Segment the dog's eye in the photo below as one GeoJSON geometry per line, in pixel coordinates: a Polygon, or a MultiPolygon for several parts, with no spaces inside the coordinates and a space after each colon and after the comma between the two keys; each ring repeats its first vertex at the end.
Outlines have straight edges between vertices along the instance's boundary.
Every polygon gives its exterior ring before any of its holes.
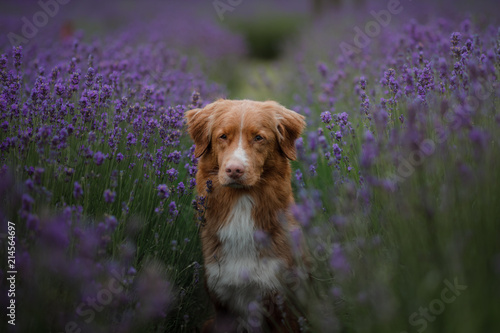
{"type": "Polygon", "coordinates": [[[227,135],[225,134],[223,134],[219,136],[220,139],[225,140],[227,139],[227,135]]]}
{"type": "Polygon", "coordinates": [[[261,136],[259,135],[258,135],[256,136],[255,136],[254,140],[257,141],[261,141],[265,139],[261,136]]]}

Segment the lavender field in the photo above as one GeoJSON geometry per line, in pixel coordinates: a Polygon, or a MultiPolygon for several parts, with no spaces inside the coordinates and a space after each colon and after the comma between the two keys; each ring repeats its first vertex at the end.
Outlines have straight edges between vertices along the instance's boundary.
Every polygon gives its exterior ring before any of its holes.
{"type": "Polygon", "coordinates": [[[311,278],[307,289],[296,292],[309,305],[306,317],[300,319],[303,332],[500,332],[500,30],[500,19],[495,1],[343,1],[159,1],[4,0],[0,5],[0,278],[1,332],[196,332],[213,312],[204,287],[195,187],[197,160],[183,120],[184,112],[220,98],[274,100],[306,116],[307,130],[297,142],[298,160],[292,162],[296,206],[292,210],[304,229],[312,259],[311,278]]]}

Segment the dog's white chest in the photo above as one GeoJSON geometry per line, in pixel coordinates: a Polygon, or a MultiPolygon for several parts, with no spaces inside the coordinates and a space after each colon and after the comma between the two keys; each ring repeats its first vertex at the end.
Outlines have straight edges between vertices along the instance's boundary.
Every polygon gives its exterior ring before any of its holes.
{"type": "Polygon", "coordinates": [[[253,202],[251,196],[242,196],[235,205],[226,224],[217,232],[222,246],[220,257],[213,263],[207,265],[207,280],[208,286],[221,300],[226,302],[235,310],[246,312],[248,304],[269,291],[279,289],[279,282],[278,275],[283,266],[283,261],[277,258],[260,258],[254,239],[255,225],[252,215],[253,202]]]}

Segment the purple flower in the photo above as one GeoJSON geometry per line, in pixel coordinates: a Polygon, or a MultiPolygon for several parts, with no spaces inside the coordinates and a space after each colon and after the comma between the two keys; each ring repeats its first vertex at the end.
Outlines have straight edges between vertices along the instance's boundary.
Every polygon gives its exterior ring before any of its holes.
{"type": "Polygon", "coordinates": [[[167,185],[163,184],[159,185],[158,184],[157,191],[158,195],[161,199],[165,199],[169,197],[170,193],[169,189],[168,189],[167,185]]]}
{"type": "Polygon", "coordinates": [[[292,206],[291,211],[295,219],[304,227],[308,227],[314,215],[314,208],[313,203],[308,200],[306,200],[300,204],[298,203],[292,206]]]}
{"type": "Polygon", "coordinates": [[[334,143],[332,146],[333,151],[335,156],[338,161],[340,161],[342,157],[341,152],[342,154],[342,150],[337,143],[334,143]]]}
{"type": "Polygon", "coordinates": [[[21,46],[17,46],[13,48],[14,65],[17,71],[20,67],[22,63],[21,61],[22,59],[22,55],[23,47],[21,46]]]}
{"type": "Polygon", "coordinates": [[[75,181],[74,183],[74,187],[73,194],[74,198],[78,200],[83,194],[83,189],[79,183],[75,181]]]}
{"type": "Polygon", "coordinates": [[[172,216],[176,217],[178,214],[179,213],[177,209],[177,205],[176,205],[175,201],[173,201],[169,203],[169,212],[172,216]]]}
{"type": "Polygon", "coordinates": [[[326,77],[328,73],[328,68],[325,63],[322,63],[318,64],[318,70],[322,77],[325,78],[326,78],[326,77]]]}
{"type": "Polygon", "coordinates": [[[351,270],[350,265],[345,255],[345,253],[343,249],[339,243],[334,243],[332,247],[332,253],[330,259],[330,265],[334,271],[342,273],[347,273],[351,270]]]}
{"type": "Polygon", "coordinates": [[[137,139],[136,139],[134,134],[132,133],[128,133],[127,138],[127,144],[128,146],[135,145],[137,141],[137,139]]]}
{"type": "Polygon", "coordinates": [[[325,111],[321,113],[321,119],[323,123],[328,124],[331,122],[332,118],[332,116],[330,112],[329,111],[325,111]]]}
{"type": "Polygon", "coordinates": [[[176,169],[172,168],[168,170],[167,169],[166,173],[168,177],[168,180],[172,182],[172,181],[176,180],[178,175],[178,171],[176,169]]]}
{"type": "Polygon", "coordinates": [[[337,131],[335,134],[335,138],[337,141],[341,141],[341,140],[343,136],[341,131],[337,131]]]}
{"type": "Polygon", "coordinates": [[[479,148],[481,149],[485,149],[487,147],[488,143],[488,137],[489,137],[487,133],[475,127],[476,128],[471,129],[469,133],[469,137],[472,142],[479,148]]]}
{"type": "Polygon", "coordinates": [[[178,186],[177,187],[177,191],[179,195],[181,195],[185,194],[185,186],[183,182],[179,182],[178,186]]]}
{"type": "Polygon", "coordinates": [[[106,189],[103,194],[105,202],[108,203],[113,203],[115,199],[116,195],[116,192],[108,189],[106,189]]]}
{"type": "Polygon", "coordinates": [[[100,166],[105,161],[103,160],[109,156],[107,155],[105,155],[101,152],[99,151],[94,154],[94,161],[96,165],[100,166]]]}
{"type": "Polygon", "coordinates": [[[105,218],[105,222],[106,228],[112,231],[115,229],[118,224],[118,222],[115,216],[106,216],[105,218]]]}
{"type": "Polygon", "coordinates": [[[311,164],[309,167],[309,173],[312,175],[310,176],[315,176],[317,174],[316,167],[315,165],[311,164]]]}
{"type": "Polygon", "coordinates": [[[299,170],[301,169],[297,169],[295,174],[295,178],[298,183],[302,183],[303,181],[303,176],[301,171],[299,170]]]}
{"type": "Polygon", "coordinates": [[[336,120],[340,127],[343,128],[349,125],[348,117],[349,117],[347,113],[345,112],[341,112],[343,113],[338,114],[336,120]]]}
{"type": "Polygon", "coordinates": [[[293,228],[290,232],[290,234],[292,242],[292,246],[293,252],[297,254],[301,253],[304,239],[302,229],[298,228],[293,228]]]}
{"type": "Polygon", "coordinates": [[[450,37],[450,41],[452,46],[455,47],[460,43],[462,36],[463,35],[459,32],[453,32],[450,37]]]}
{"type": "Polygon", "coordinates": [[[35,169],[34,176],[34,180],[37,185],[40,185],[42,182],[42,175],[44,174],[45,170],[45,169],[40,167],[36,167],[35,169]]]}
{"type": "Polygon", "coordinates": [[[167,161],[172,162],[175,164],[178,164],[180,162],[181,156],[181,152],[177,151],[175,151],[171,153],[167,156],[167,161]]]}
{"type": "Polygon", "coordinates": [[[22,195],[22,210],[27,213],[31,212],[33,205],[35,202],[33,198],[28,194],[27,195],[26,193],[22,195]]]}
{"type": "Polygon", "coordinates": [[[31,179],[27,179],[25,182],[25,185],[27,189],[32,190],[34,189],[34,184],[32,180],[31,179]]]}
{"type": "Polygon", "coordinates": [[[209,178],[206,182],[206,189],[207,193],[211,193],[213,188],[213,181],[210,179],[209,178]]]}
{"type": "Polygon", "coordinates": [[[367,81],[365,77],[363,75],[360,79],[360,87],[363,91],[364,90],[366,89],[366,85],[367,81]]]}
{"type": "Polygon", "coordinates": [[[87,73],[85,77],[86,79],[85,85],[89,88],[93,85],[94,78],[95,76],[95,72],[93,68],[91,67],[89,67],[87,73]]]}

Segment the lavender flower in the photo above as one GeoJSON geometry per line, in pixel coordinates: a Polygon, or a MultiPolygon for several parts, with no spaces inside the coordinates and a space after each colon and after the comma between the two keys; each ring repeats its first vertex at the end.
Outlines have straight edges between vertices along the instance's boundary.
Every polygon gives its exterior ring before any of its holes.
{"type": "Polygon", "coordinates": [[[332,254],[330,260],[330,264],[333,270],[340,273],[347,273],[350,271],[351,267],[345,255],[345,252],[341,245],[337,243],[335,243],[332,248],[332,254]]]}
{"type": "Polygon", "coordinates": [[[116,192],[108,189],[106,189],[103,194],[105,202],[108,203],[113,203],[115,199],[116,195],[116,192]]]}
{"type": "Polygon", "coordinates": [[[169,204],[169,213],[174,217],[176,217],[178,214],[179,213],[177,209],[177,203],[176,205],[175,201],[171,201],[169,204]]]}
{"type": "Polygon", "coordinates": [[[158,195],[161,199],[165,199],[169,197],[170,196],[170,192],[167,186],[168,185],[162,184],[160,185],[158,185],[157,189],[158,195]]]}
{"type": "Polygon", "coordinates": [[[108,157],[108,154],[106,154],[106,155],[99,151],[95,153],[93,157],[94,159],[95,164],[99,166],[104,162],[104,159],[108,157]]]}
{"type": "Polygon", "coordinates": [[[78,199],[82,197],[83,193],[83,189],[79,183],[78,182],[74,182],[74,186],[73,193],[74,198],[78,200],[78,199]]]}
{"type": "Polygon", "coordinates": [[[328,124],[331,122],[332,118],[331,113],[329,111],[325,111],[321,113],[321,119],[323,123],[328,124]]]}

